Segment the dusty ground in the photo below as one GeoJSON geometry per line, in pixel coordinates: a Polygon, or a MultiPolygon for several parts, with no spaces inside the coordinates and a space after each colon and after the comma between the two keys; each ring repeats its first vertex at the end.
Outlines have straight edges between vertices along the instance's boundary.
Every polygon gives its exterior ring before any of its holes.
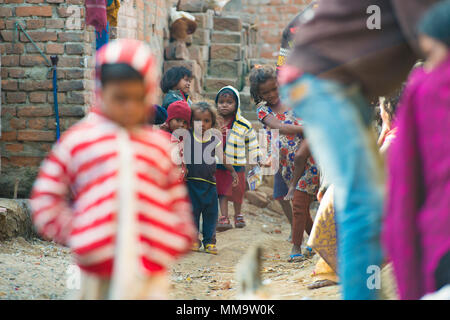
{"type": "MultiPolygon", "coordinates": [[[[236,295],[235,266],[250,246],[260,244],[264,250],[263,272],[262,276],[268,292],[276,299],[339,299],[338,286],[310,290],[305,287],[316,279],[311,277],[317,257],[302,263],[286,263],[291,244],[285,240],[289,235],[289,228],[286,218],[276,212],[266,209],[261,209],[245,203],[244,210],[248,226],[243,229],[234,229],[217,234],[217,243],[219,254],[215,256],[200,252],[190,254],[174,266],[171,275],[173,285],[171,295],[175,299],[234,299],[236,295]]],[[[39,240],[25,241],[22,237],[0,243],[0,299],[64,299],[70,292],[66,284],[71,263],[70,253],[66,248],[39,240]]]]}

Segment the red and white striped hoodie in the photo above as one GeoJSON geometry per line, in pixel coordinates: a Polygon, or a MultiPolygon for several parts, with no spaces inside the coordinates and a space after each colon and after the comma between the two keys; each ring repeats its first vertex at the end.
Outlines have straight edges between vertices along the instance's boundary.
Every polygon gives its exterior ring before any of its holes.
{"type": "MultiPolygon", "coordinates": [[[[192,219],[191,207],[186,187],[180,178],[180,170],[171,159],[172,143],[166,135],[146,125],[130,132],[101,114],[98,108],[94,108],[85,118],[65,132],[55,145],[42,165],[31,194],[32,219],[39,233],[46,237],[67,245],[72,249],[77,263],[84,271],[112,279],[112,298],[118,298],[133,285],[136,276],[149,275],[165,271],[171,262],[190,249],[196,232],[192,219]]],[[[149,50],[140,42],[132,40],[117,40],[105,46],[97,55],[97,64],[123,62],[128,63],[143,74],[150,104],[157,84],[154,59],[149,50]]]]}
{"type": "Polygon", "coordinates": [[[66,132],[54,147],[42,165],[31,195],[31,206],[33,210],[33,221],[41,234],[58,242],[69,245],[75,255],[76,261],[82,269],[103,276],[111,276],[114,258],[119,211],[124,210],[126,214],[135,216],[137,230],[136,247],[140,261],[147,272],[163,271],[176,257],[190,249],[195,233],[195,228],[192,222],[191,207],[185,185],[181,182],[179,169],[171,160],[171,144],[168,137],[149,127],[130,133],[105,117],[93,111],[88,116],[66,132]],[[72,192],[72,200],[68,199],[72,192]]]}

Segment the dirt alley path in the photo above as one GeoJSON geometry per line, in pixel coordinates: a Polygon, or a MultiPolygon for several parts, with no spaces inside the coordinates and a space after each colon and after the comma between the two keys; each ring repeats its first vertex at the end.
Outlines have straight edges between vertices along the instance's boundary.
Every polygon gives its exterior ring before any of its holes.
{"type": "MultiPolygon", "coordinates": [[[[216,256],[200,252],[191,253],[174,265],[171,273],[172,287],[170,297],[174,299],[235,299],[237,288],[235,277],[235,267],[239,260],[252,245],[260,244],[264,251],[263,272],[262,276],[267,290],[273,299],[340,299],[339,287],[335,286],[309,290],[306,286],[316,280],[311,276],[318,257],[314,256],[311,260],[299,263],[290,263],[286,261],[291,245],[286,239],[289,235],[289,226],[285,217],[272,210],[258,208],[245,202],[243,210],[248,224],[244,229],[234,229],[217,234],[217,246],[220,253],[216,256]]],[[[22,237],[5,242],[0,242],[0,299],[65,299],[70,292],[66,285],[71,262],[69,249],[51,243],[39,240],[25,241],[22,237]]],[[[230,203],[230,213],[234,212],[230,203]]]]}

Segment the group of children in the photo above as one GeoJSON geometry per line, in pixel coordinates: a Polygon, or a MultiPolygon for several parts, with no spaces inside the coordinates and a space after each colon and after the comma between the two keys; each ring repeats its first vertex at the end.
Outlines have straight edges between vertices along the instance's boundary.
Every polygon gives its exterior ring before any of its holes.
{"type": "Polygon", "coordinates": [[[200,231],[200,217],[202,217],[202,225],[203,241],[196,240],[192,250],[197,251],[203,246],[206,253],[217,254],[215,231],[225,231],[233,228],[228,213],[228,202],[232,202],[234,207],[234,227],[239,228],[245,227],[245,221],[241,211],[246,185],[245,167],[247,163],[268,166],[273,162],[277,162],[279,169],[275,175],[273,198],[279,200],[293,230],[288,240],[294,242],[288,261],[300,261],[312,253],[309,247],[302,253],[303,232],[311,232],[312,224],[309,208],[317,193],[319,185],[319,173],[303,135],[301,123],[293,116],[292,112],[280,103],[276,70],[270,66],[256,66],[250,74],[251,93],[256,105],[257,116],[266,130],[269,146],[276,146],[268,150],[269,158],[263,161],[255,132],[250,122],[242,116],[239,92],[231,86],[220,89],[215,98],[215,107],[205,101],[189,105],[189,91],[190,71],[183,67],[175,67],[167,71],[163,77],[161,87],[166,94],[163,100],[163,107],[167,106],[168,117],[161,128],[174,136],[176,142],[181,144],[180,153],[184,155],[182,165],[193,208],[195,224],[200,231]],[[206,164],[205,150],[213,153],[210,158],[217,160],[206,164]],[[279,131],[279,137],[275,143],[271,142],[273,129],[279,131]],[[184,133],[174,131],[181,128],[190,130],[189,138],[185,139],[184,133]],[[201,161],[193,163],[197,152],[201,152],[201,161]],[[197,131],[194,127],[196,122],[201,122],[201,130],[197,131]],[[217,145],[222,146],[218,153],[217,145]],[[246,147],[249,155],[247,162],[246,147]],[[220,218],[217,216],[220,207],[220,218]],[[197,142],[202,147],[196,147],[197,142]]]}
{"type": "MultiPolygon", "coordinates": [[[[204,102],[193,103],[189,97],[191,72],[183,67],[176,67],[166,71],[159,85],[165,94],[162,106],[155,105],[158,85],[155,59],[144,43],[132,40],[117,40],[104,46],[97,54],[97,102],[85,118],[67,131],[55,145],[42,166],[31,195],[34,222],[39,232],[45,237],[70,246],[82,271],[84,288],[81,292],[80,298],[150,298],[141,289],[129,290],[138,278],[149,289],[153,283],[167,282],[167,266],[175,258],[189,250],[198,251],[203,246],[205,252],[217,255],[216,232],[232,228],[228,211],[228,201],[234,204],[234,227],[243,229],[246,224],[241,210],[246,186],[245,166],[249,163],[263,166],[261,152],[255,131],[249,121],[242,115],[239,92],[230,85],[219,90],[214,103],[204,102]],[[200,229],[202,234],[202,241],[198,238],[200,229]]],[[[304,229],[309,230],[307,207],[315,188],[309,186],[318,183],[317,170],[302,137],[301,126],[279,102],[274,69],[263,68],[264,77],[251,76],[252,94],[258,103],[258,116],[267,129],[279,129],[283,137],[279,143],[279,152],[272,152],[271,160],[280,162],[281,168],[275,179],[274,198],[280,200],[288,218],[293,224],[294,253],[299,254],[304,229]],[[289,201],[293,197],[299,203],[295,206],[293,220],[289,201]]]]}
{"type": "Polygon", "coordinates": [[[192,249],[197,252],[203,247],[206,253],[217,254],[215,231],[228,231],[232,226],[230,222],[228,211],[228,201],[232,202],[234,206],[234,227],[243,228],[246,224],[241,211],[246,185],[245,166],[247,162],[246,148],[248,148],[250,158],[257,162],[259,155],[259,148],[257,138],[250,122],[241,115],[239,92],[231,86],[224,87],[218,93],[215,100],[215,105],[205,101],[190,104],[188,97],[191,77],[190,71],[183,67],[174,67],[165,73],[161,82],[161,87],[166,94],[163,100],[163,107],[167,106],[167,118],[161,129],[172,134],[172,140],[178,144],[179,152],[182,156],[181,166],[192,204],[194,221],[197,229],[202,231],[203,240],[196,239],[192,249]],[[185,129],[185,131],[175,131],[178,129],[185,129]],[[219,207],[221,215],[218,219],[219,207]],[[200,218],[202,223],[200,228],[200,218]]]}
{"type": "MultiPolygon", "coordinates": [[[[274,177],[273,198],[279,201],[292,228],[290,239],[293,244],[288,261],[298,261],[313,253],[310,247],[302,248],[304,231],[310,234],[313,224],[308,208],[316,196],[319,200],[323,194],[319,192],[320,173],[303,132],[302,120],[280,101],[276,69],[269,66],[255,66],[249,77],[252,96],[256,104],[257,116],[267,133],[269,157],[264,159],[252,124],[242,115],[239,92],[230,86],[220,89],[214,102],[192,102],[189,96],[192,73],[184,67],[175,67],[165,73],[159,85],[165,94],[162,106],[155,105],[158,90],[157,61],[144,43],[132,40],[117,40],[104,46],[97,54],[96,78],[98,83],[96,104],[85,118],[64,133],[43,163],[31,195],[34,224],[41,235],[71,247],[75,260],[82,271],[82,287],[78,298],[93,299],[144,299],[167,298],[168,279],[167,270],[172,261],[191,250],[217,254],[216,232],[232,228],[228,210],[228,201],[234,204],[234,224],[236,228],[246,227],[241,210],[246,186],[245,166],[249,164],[279,167],[274,177]],[[279,136],[273,137],[273,130],[278,130],[279,136]]],[[[420,44],[427,57],[424,66],[414,70],[402,95],[399,112],[395,112],[396,101],[380,101],[383,124],[378,144],[383,154],[388,150],[388,195],[383,224],[383,243],[393,264],[401,299],[417,299],[450,283],[449,205],[449,94],[450,0],[432,9],[420,24],[420,44]]],[[[291,94],[302,96],[304,86],[291,94]]],[[[349,274],[343,274],[347,284],[349,274]]]]}

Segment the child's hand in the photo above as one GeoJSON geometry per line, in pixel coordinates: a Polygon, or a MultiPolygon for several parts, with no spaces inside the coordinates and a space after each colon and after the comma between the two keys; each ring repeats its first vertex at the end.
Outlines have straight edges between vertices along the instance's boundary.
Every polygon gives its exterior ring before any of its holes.
{"type": "Polygon", "coordinates": [[[232,185],[233,187],[237,187],[239,184],[239,178],[236,172],[234,170],[232,173],[233,181],[232,185]]]}

